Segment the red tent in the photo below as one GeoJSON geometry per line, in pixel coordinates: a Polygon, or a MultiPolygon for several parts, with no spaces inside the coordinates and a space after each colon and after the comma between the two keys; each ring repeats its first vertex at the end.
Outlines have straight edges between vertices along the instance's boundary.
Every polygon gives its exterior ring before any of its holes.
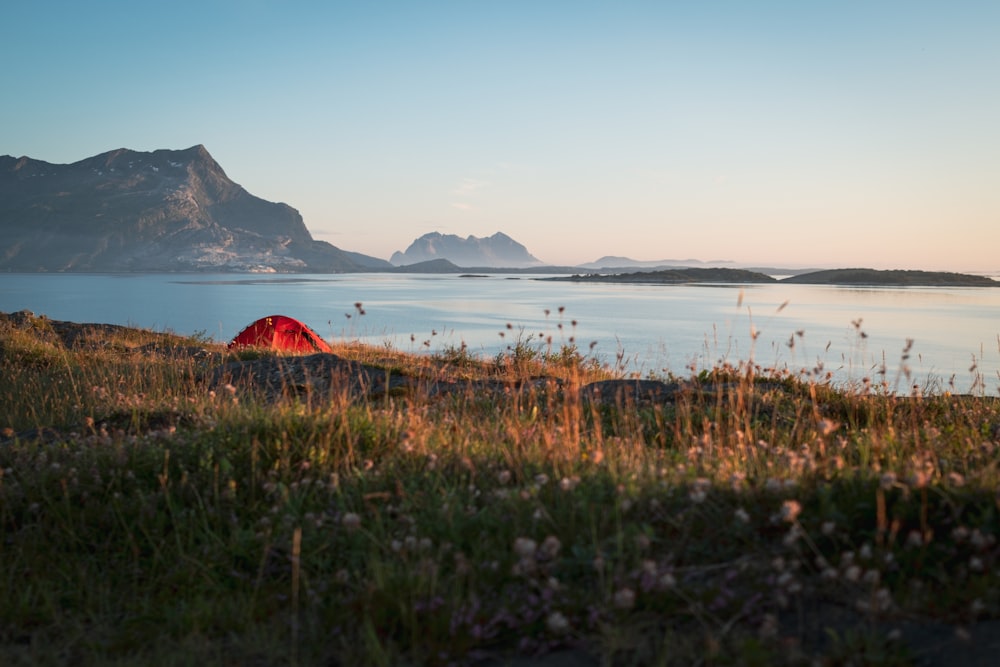
{"type": "Polygon", "coordinates": [[[248,347],[261,347],[283,352],[333,352],[328,344],[310,328],[296,319],[281,315],[272,315],[255,321],[238,334],[228,345],[229,348],[248,347]]]}

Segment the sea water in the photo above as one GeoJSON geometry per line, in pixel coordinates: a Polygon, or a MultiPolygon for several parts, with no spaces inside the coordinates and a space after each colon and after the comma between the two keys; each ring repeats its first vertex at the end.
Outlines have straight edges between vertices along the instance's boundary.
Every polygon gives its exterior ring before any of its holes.
{"type": "Polygon", "coordinates": [[[300,319],[329,340],[355,340],[420,353],[439,353],[463,347],[471,354],[490,358],[519,343],[554,352],[569,344],[604,364],[642,375],[686,374],[723,363],[749,362],[820,376],[831,373],[837,382],[886,381],[895,390],[908,392],[914,385],[933,390],[997,392],[1000,387],[1000,288],[956,288],[946,287],[866,288],[783,284],[743,285],[650,285],[555,282],[522,275],[325,274],[321,275],[225,274],[0,274],[0,311],[30,310],[52,319],[119,324],[200,335],[225,343],[255,318],[279,313],[300,319]]]}

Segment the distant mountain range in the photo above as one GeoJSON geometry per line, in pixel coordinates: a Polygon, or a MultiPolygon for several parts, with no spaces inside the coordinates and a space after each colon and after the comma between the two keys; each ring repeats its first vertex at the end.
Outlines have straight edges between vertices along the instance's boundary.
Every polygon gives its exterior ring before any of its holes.
{"type": "Polygon", "coordinates": [[[54,164],[25,157],[0,156],[0,271],[239,271],[336,272],[390,269],[388,261],[347,251],[311,237],[299,212],[286,204],[269,202],[253,195],[229,179],[203,145],[187,149],[144,152],[120,149],[69,164],[54,164]]]}
{"type": "Polygon", "coordinates": [[[433,231],[418,238],[403,252],[394,252],[389,261],[396,266],[406,266],[434,260],[445,259],[458,266],[482,268],[523,268],[544,266],[542,262],[528,252],[525,247],[500,231],[489,237],[481,238],[471,235],[463,239],[456,235],[444,235],[433,231]]]}
{"type": "Polygon", "coordinates": [[[611,255],[576,267],[547,266],[502,231],[485,238],[429,233],[415,239],[404,252],[395,252],[389,261],[338,248],[311,236],[299,212],[287,204],[270,202],[255,196],[231,180],[202,144],[187,149],[146,152],[118,149],[70,164],[54,164],[26,157],[0,156],[0,272],[159,272],[182,271],[243,272],[307,272],[322,273],[385,271],[439,273],[460,273],[471,269],[510,273],[591,274],[594,280],[623,282],[756,281],[747,271],[772,277],[811,273],[796,281],[838,284],[997,284],[986,277],[977,282],[961,274],[843,269],[830,272],[770,267],[736,267],[729,261],[672,260],[642,261],[611,255]]]}

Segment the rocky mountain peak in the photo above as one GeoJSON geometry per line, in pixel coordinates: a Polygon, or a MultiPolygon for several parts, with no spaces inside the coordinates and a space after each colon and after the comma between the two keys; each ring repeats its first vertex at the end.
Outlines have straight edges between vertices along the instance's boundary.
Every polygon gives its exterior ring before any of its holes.
{"type": "Polygon", "coordinates": [[[395,252],[390,259],[390,263],[397,266],[405,266],[440,259],[445,259],[459,266],[466,267],[495,268],[523,268],[543,265],[543,263],[527,251],[526,247],[499,231],[489,237],[481,238],[471,235],[463,239],[456,235],[437,232],[430,232],[414,240],[405,252],[395,252]]]}
{"type": "Polygon", "coordinates": [[[312,238],[299,212],[285,204],[265,201],[232,181],[203,145],[183,149],[142,152],[120,148],[70,164],[53,164],[29,158],[0,157],[0,270],[37,271],[121,271],[206,270],[338,271],[388,267],[386,262],[341,250],[312,238]]]}

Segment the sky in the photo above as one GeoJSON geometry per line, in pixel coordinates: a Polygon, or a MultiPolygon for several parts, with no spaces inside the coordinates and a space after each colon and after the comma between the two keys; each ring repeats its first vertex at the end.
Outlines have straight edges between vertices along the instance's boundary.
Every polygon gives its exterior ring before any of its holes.
{"type": "Polygon", "coordinates": [[[384,259],[427,232],[484,237],[502,230],[546,263],[572,266],[612,254],[640,260],[693,259],[757,266],[830,266],[997,272],[1000,267],[1000,6],[996,0],[906,1],[538,0],[392,1],[181,0],[138,2],[6,2],[0,13],[0,153],[66,164],[118,148],[147,151],[204,145],[232,179],[258,197],[295,206],[316,239],[384,259]]]}

